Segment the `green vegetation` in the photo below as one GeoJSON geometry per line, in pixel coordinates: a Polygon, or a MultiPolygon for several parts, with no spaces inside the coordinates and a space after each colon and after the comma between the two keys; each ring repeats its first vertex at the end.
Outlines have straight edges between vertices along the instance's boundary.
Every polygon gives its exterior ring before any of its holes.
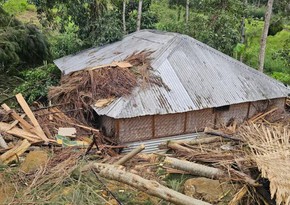
{"type": "Polygon", "coordinates": [[[6,1],[3,5],[3,9],[10,14],[17,14],[28,10],[31,11],[36,11],[36,9],[35,5],[31,4],[28,3],[27,0],[8,0],[10,1],[6,1]]]}
{"type": "MultiPolygon", "coordinates": [[[[122,19],[123,13],[123,0],[82,0],[78,1],[70,0],[46,0],[42,1],[36,0],[0,0],[0,47],[1,71],[12,73],[23,79],[23,83],[14,92],[25,92],[26,99],[30,102],[39,99],[45,99],[48,86],[55,85],[60,77],[60,73],[52,65],[52,60],[94,46],[98,46],[113,42],[122,38],[124,34],[136,31],[136,24],[138,4],[138,0],[128,0],[124,15],[126,20],[126,32],[124,32],[122,19]],[[40,85],[32,86],[40,82],[45,82],[40,85]],[[32,24],[29,19],[33,17],[32,24]],[[39,18],[35,22],[36,16],[39,18]]],[[[244,1],[230,0],[223,1],[215,0],[190,1],[188,23],[186,19],[186,0],[143,0],[142,19],[141,29],[149,28],[186,34],[242,61],[252,67],[257,68],[261,34],[263,26],[263,20],[266,8],[267,0],[248,0],[246,5],[244,1]],[[242,37],[241,24],[243,18],[245,18],[245,38],[242,37]]],[[[290,84],[290,59],[289,55],[290,35],[289,2],[284,0],[274,2],[272,22],[270,26],[266,52],[265,67],[265,73],[285,83],[290,84]]]]}
{"type": "Polygon", "coordinates": [[[32,103],[32,102],[37,100],[41,100],[45,102],[48,89],[51,86],[57,85],[59,80],[60,74],[60,72],[58,68],[53,64],[50,64],[42,66],[36,68],[32,70],[27,70],[20,72],[21,76],[24,80],[24,82],[19,85],[14,91],[15,94],[20,93],[22,93],[25,98],[27,99],[28,103],[32,103]]]}

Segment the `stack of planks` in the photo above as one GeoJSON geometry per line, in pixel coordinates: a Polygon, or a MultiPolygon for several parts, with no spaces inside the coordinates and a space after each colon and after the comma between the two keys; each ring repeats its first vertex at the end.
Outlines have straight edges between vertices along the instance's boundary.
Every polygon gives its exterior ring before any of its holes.
{"type": "Polygon", "coordinates": [[[29,147],[32,144],[39,143],[43,143],[47,144],[55,140],[48,139],[38,122],[30,108],[25,100],[21,94],[16,94],[16,98],[19,104],[23,110],[25,114],[20,115],[12,109],[6,104],[2,104],[1,107],[15,120],[11,123],[0,122],[0,131],[6,133],[10,134],[19,138],[23,139],[23,141],[20,141],[16,146],[11,149],[4,144],[6,143],[2,141],[2,147],[9,150],[0,156],[0,161],[5,164],[7,164],[12,161],[16,159],[20,155],[24,153],[29,147]]]}

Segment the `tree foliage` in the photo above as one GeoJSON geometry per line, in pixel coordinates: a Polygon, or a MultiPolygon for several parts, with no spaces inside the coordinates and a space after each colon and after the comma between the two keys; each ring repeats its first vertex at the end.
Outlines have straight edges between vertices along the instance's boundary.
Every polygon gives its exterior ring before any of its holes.
{"type": "Polygon", "coordinates": [[[49,65],[45,65],[35,68],[32,70],[26,70],[21,72],[20,74],[21,76],[24,80],[24,82],[14,90],[14,93],[22,93],[29,103],[31,103],[37,100],[46,100],[47,93],[50,86],[52,86],[57,85],[60,78],[60,72],[58,68],[53,64],[47,64],[49,65]]]}
{"type": "Polygon", "coordinates": [[[25,68],[42,64],[44,60],[50,60],[50,55],[49,46],[46,37],[41,33],[37,27],[31,24],[23,24],[12,16],[7,13],[0,7],[0,56],[1,62],[0,69],[7,71],[12,71],[16,69],[20,70],[25,68]]]}
{"type": "MultiPolygon", "coordinates": [[[[77,33],[78,37],[83,41],[83,47],[97,46],[113,42],[120,39],[123,35],[122,16],[122,0],[112,0],[111,2],[106,0],[81,0],[77,1],[71,0],[33,0],[36,6],[43,25],[59,29],[61,33],[65,31],[65,27],[70,23],[75,24],[78,29],[77,33]]],[[[138,1],[134,0],[129,0],[126,11],[127,27],[129,32],[132,32],[136,30],[136,10],[138,6],[138,1]]],[[[143,6],[144,14],[142,17],[142,28],[152,28],[156,20],[153,13],[148,11],[152,0],[145,0],[143,6]]]]}

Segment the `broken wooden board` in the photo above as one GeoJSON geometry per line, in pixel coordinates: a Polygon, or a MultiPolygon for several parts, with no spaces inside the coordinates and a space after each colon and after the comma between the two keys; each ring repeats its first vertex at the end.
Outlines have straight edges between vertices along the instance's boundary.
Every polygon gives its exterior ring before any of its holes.
{"type": "MultiPolygon", "coordinates": [[[[9,129],[7,130],[9,130],[16,126],[19,122],[19,120],[15,120],[11,125],[9,129]]],[[[24,114],[23,114],[20,116],[23,120],[26,115],[24,114]]]]}
{"type": "Polygon", "coordinates": [[[38,122],[30,108],[27,103],[23,97],[21,93],[20,93],[16,95],[16,98],[18,102],[22,108],[23,110],[31,121],[35,128],[39,134],[39,138],[40,136],[45,142],[49,142],[49,141],[44,132],[40,126],[38,122]]]}
{"type": "Polygon", "coordinates": [[[70,127],[60,127],[58,130],[58,135],[69,137],[71,137],[75,138],[76,136],[76,128],[70,127]]]}
{"type": "Polygon", "coordinates": [[[15,147],[6,152],[0,156],[0,160],[3,164],[7,164],[19,158],[19,156],[23,154],[30,146],[31,145],[26,139],[16,145],[15,147]]]}
{"type": "Polygon", "coordinates": [[[14,118],[12,119],[19,121],[23,127],[26,131],[35,132],[34,130],[36,129],[20,116],[13,110],[7,105],[5,103],[0,106],[5,110],[5,111],[10,112],[12,117],[14,118]]]}
{"type": "Polygon", "coordinates": [[[120,62],[116,62],[116,65],[121,68],[129,68],[134,66],[130,63],[125,61],[124,61],[120,62]]]}
{"type": "Polygon", "coordinates": [[[26,139],[34,143],[37,142],[41,141],[41,139],[36,135],[27,131],[23,130],[19,128],[15,127],[11,129],[10,130],[11,125],[7,123],[0,122],[0,131],[7,132],[7,133],[21,138],[26,139]]]}
{"type": "Polygon", "coordinates": [[[106,64],[97,66],[90,68],[86,69],[89,70],[93,70],[102,68],[111,67],[117,67],[116,63],[114,62],[110,64],[106,64]]]}

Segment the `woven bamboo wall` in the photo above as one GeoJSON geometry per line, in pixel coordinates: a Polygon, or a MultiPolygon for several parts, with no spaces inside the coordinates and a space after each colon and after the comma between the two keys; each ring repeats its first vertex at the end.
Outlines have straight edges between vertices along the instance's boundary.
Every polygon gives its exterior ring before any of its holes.
{"type": "Polygon", "coordinates": [[[250,107],[249,114],[249,118],[253,117],[257,113],[265,111],[265,110],[271,108],[269,107],[274,106],[282,109],[283,107],[284,109],[285,102],[285,98],[278,98],[276,99],[267,100],[261,101],[251,102],[250,107]]]}
{"type": "Polygon", "coordinates": [[[201,131],[206,127],[216,127],[227,124],[229,121],[234,119],[237,123],[241,123],[246,119],[249,113],[249,117],[253,116],[255,113],[263,111],[271,106],[276,106],[280,108],[284,108],[285,100],[284,98],[280,98],[267,101],[262,101],[230,105],[229,110],[206,109],[184,113],[170,114],[166,115],[146,116],[127,119],[121,119],[117,120],[109,117],[102,117],[102,125],[106,130],[107,137],[108,136],[116,135],[119,139],[120,143],[130,142],[144,140],[181,134],[199,131],[201,131]]]}
{"type": "Polygon", "coordinates": [[[240,103],[242,104],[238,104],[230,105],[229,110],[225,111],[223,111],[215,110],[216,114],[216,127],[219,127],[225,125],[230,121],[233,120],[238,123],[238,124],[243,122],[247,117],[249,105],[249,103],[240,103]]]}
{"type": "Polygon", "coordinates": [[[186,115],[186,126],[185,130],[187,133],[199,131],[203,131],[205,127],[214,127],[214,119],[215,115],[213,111],[213,109],[202,109],[204,110],[200,110],[189,112],[186,115]]]}
{"type": "Polygon", "coordinates": [[[127,119],[120,119],[119,122],[119,134],[118,132],[120,142],[128,142],[137,141],[141,140],[152,139],[153,133],[152,124],[153,126],[153,117],[151,116],[145,116],[143,117],[138,117],[127,119]]]}
{"type": "Polygon", "coordinates": [[[160,115],[154,116],[154,122],[155,132],[154,137],[163,137],[167,136],[180,134],[184,133],[185,115],[185,113],[177,113],[179,114],[160,115]]]}

